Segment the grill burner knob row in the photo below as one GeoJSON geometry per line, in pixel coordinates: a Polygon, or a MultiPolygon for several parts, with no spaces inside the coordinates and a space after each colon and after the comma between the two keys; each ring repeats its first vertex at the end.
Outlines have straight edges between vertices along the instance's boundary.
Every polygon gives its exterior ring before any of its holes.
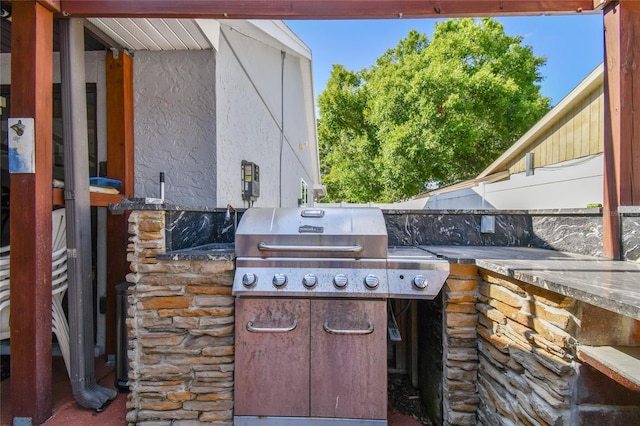
{"type": "Polygon", "coordinates": [[[344,274],[338,274],[334,276],[333,282],[334,286],[339,289],[343,289],[347,286],[348,282],[348,277],[344,274]]]}
{"type": "Polygon", "coordinates": [[[277,288],[283,288],[287,283],[287,278],[285,274],[277,273],[279,274],[275,274],[272,280],[273,285],[277,288]]]}
{"type": "Polygon", "coordinates": [[[303,285],[308,289],[311,289],[315,287],[317,283],[317,278],[315,275],[311,274],[305,274],[302,280],[303,285]]]}
{"type": "Polygon", "coordinates": [[[254,286],[257,282],[257,277],[255,274],[251,273],[245,273],[242,278],[242,283],[245,287],[250,288],[254,286]]]}
{"type": "Polygon", "coordinates": [[[427,278],[423,275],[417,275],[413,278],[412,283],[415,288],[419,290],[425,290],[428,284],[427,278]]]}
{"type": "Polygon", "coordinates": [[[373,290],[377,288],[379,284],[379,280],[378,277],[372,274],[368,274],[364,279],[364,283],[367,288],[371,290],[373,290]]]}

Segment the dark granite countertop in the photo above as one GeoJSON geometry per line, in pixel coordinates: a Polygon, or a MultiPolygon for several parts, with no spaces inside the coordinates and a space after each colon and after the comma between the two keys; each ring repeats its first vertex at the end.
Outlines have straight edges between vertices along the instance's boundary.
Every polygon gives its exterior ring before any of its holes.
{"type": "Polygon", "coordinates": [[[168,252],[166,253],[157,255],[157,258],[161,260],[235,260],[235,247],[233,243],[213,243],[190,248],[168,252]]]}
{"type": "MultiPolygon", "coordinates": [[[[539,287],[544,288],[617,313],[640,320],[640,263],[609,260],[595,257],[535,248],[483,246],[421,246],[421,248],[452,264],[474,264],[480,267],[539,287]]],[[[216,243],[159,254],[157,259],[184,260],[235,260],[234,244],[226,243],[216,243]]]]}
{"type": "Polygon", "coordinates": [[[474,264],[482,268],[532,284],[620,314],[640,320],[640,263],[609,260],[595,257],[534,248],[477,246],[427,246],[422,247],[453,264],[458,263],[474,264]]]}
{"type": "MultiPolygon", "coordinates": [[[[431,215],[436,214],[459,215],[477,214],[488,215],[554,215],[558,214],[565,215],[602,215],[602,208],[576,208],[554,209],[507,210],[485,209],[383,209],[381,210],[386,214],[402,214],[431,215]]],[[[168,200],[163,200],[155,198],[140,198],[132,197],[130,198],[123,198],[121,202],[117,204],[110,204],[109,209],[114,214],[120,214],[125,211],[136,210],[193,211],[203,212],[218,211],[225,210],[220,208],[205,206],[197,206],[173,204],[168,200]]],[[[635,213],[640,212],[640,207],[620,207],[622,213],[635,213]]]]}
{"type": "Polygon", "coordinates": [[[225,211],[225,208],[220,208],[204,206],[190,206],[173,204],[170,201],[153,198],[123,198],[121,203],[108,205],[112,214],[121,214],[127,211],[135,210],[148,211],[182,211],[205,212],[214,212],[225,211]]]}

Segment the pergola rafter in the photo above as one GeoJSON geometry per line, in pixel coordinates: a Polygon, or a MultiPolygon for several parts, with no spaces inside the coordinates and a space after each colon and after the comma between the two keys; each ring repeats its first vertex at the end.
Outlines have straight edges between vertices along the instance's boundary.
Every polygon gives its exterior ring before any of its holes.
{"type": "MultiPolygon", "coordinates": [[[[245,0],[118,0],[58,0],[60,12],[66,15],[80,17],[139,17],[241,19],[333,19],[420,18],[457,17],[516,15],[564,14],[595,12],[602,2],[597,0],[420,0],[245,0]]],[[[42,0],[49,4],[55,4],[56,0],[42,0]]]]}

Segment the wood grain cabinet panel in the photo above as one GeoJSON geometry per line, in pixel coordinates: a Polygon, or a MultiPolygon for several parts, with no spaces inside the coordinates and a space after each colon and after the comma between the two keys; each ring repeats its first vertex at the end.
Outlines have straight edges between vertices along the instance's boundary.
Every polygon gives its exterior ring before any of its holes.
{"type": "Polygon", "coordinates": [[[311,417],[374,419],[386,419],[387,413],[386,328],[386,300],[321,300],[311,299],[311,417]]]}
{"type": "Polygon", "coordinates": [[[236,359],[235,382],[235,416],[266,416],[362,419],[386,419],[387,411],[386,325],[386,300],[318,299],[255,298],[237,298],[236,303],[236,359]]]}
{"type": "Polygon", "coordinates": [[[309,299],[252,299],[236,298],[236,328],[235,415],[268,416],[308,416],[309,410],[309,299]]]}

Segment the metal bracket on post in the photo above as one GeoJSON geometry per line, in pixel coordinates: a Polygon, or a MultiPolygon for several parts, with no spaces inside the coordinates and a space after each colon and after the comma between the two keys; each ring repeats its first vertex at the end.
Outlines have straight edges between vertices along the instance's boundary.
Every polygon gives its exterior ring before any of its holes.
{"type": "Polygon", "coordinates": [[[606,6],[614,1],[615,0],[593,0],[593,11],[602,11],[606,6]]]}

